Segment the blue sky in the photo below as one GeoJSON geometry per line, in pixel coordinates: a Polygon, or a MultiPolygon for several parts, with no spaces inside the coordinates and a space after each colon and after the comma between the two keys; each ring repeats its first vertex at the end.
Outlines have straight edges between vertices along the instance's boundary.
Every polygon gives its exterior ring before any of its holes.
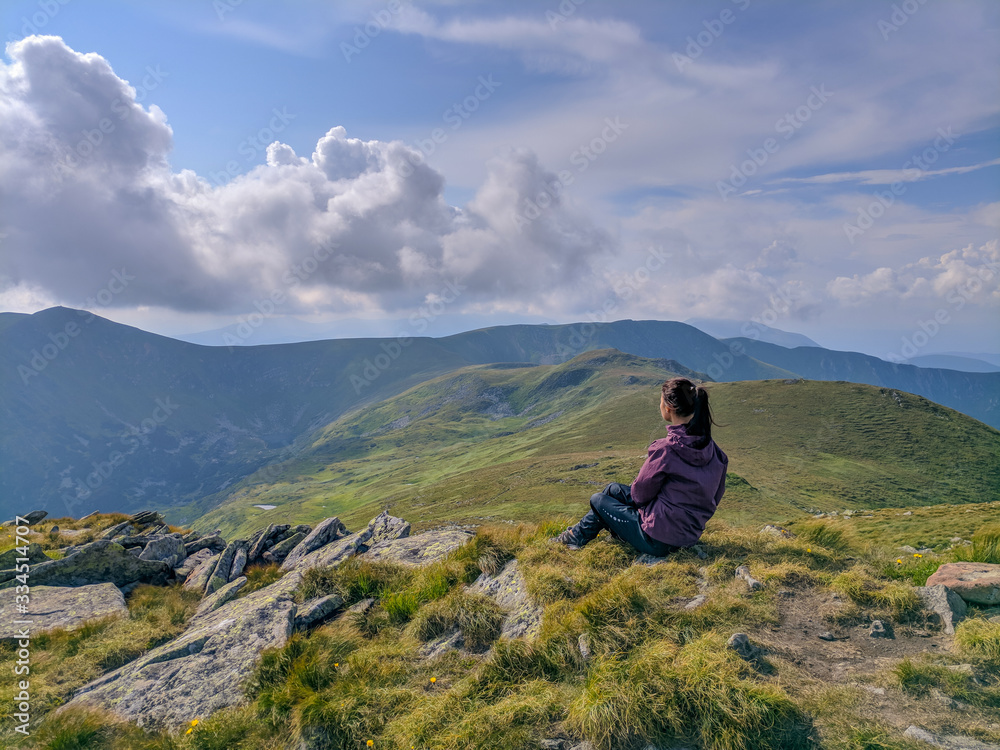
{"type": "Polygon", "coordinates": [[[86,307],[111,318],[170,335],[239,323],[264,306],[286,324],[307,321],[309,331],[405,333],[428,304],[444,310],[450,325],[537,321],[703,317],[755,319],[809,335],[823,345],[889,356],[917,337],[920,351],[999,351],[1000,123],[1000,6],[990,2],[645,2],[322,3],[305,1],[91,2],[5,2],[0,17],[8,48],[0,72],[0,233],[0,309],[30,312],[55,304],[86,307]],[[115,269],[136,277],[119,291],[105,290],[115,269]],[[941,310],[947,319],[930,337],[920,334],[941,310]],[[308,261],[317,267],[288,283],[288,273],[308,261]]]}

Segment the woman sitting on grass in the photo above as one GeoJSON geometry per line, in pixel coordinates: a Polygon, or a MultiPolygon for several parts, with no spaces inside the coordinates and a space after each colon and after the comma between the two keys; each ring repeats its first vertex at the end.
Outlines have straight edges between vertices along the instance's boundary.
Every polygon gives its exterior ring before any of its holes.
{"type": "Polygon", "coordinates": [[[641,553],[662,557],[679,548],[691,546],[697,542],[724,493],[728,458],[711,438],[712,418],[707,391],[684,378],[673,378],[662,385],[660,412],[667,424],[667,436],[649,445],[647,458],[631,486],[612,483],[590,498],[590,510],[580,522],[555,538],[572,549],[578,549],[594,539],[605,527],[615,537],[628,543],[641,553]]]}

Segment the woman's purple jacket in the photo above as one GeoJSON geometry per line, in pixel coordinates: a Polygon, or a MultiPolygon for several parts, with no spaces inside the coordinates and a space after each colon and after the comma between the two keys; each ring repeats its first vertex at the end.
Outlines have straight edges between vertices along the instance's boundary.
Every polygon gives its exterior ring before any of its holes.
{"type": "Polygon", "coordinates": [[[631,486],[631,497],[639,509],[641,527],[648,536],[663,543],[680,547],[689,547],[697,542],[724,493],[728,459],[725,453],[711,440],[702,448],[693,447],[702,437],[687,434],[686,425],[667,425],[667,437],[655,441],[649,446],[647,458],[631,486]]]}

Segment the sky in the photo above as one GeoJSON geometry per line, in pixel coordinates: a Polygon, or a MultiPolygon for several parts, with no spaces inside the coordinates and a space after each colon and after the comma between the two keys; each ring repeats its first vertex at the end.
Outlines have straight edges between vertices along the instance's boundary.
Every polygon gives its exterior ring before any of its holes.
{"type": "Polygon", "coordinates": [[[14,0],[0,6],[5,53],[0,63],[0,310],[30,313],[61,303],[169,336],[241,324],[248,345],[266,324],[335,335],[446,335],[456,328],[506,323],[708,318],[747,320],[805,334],[824,346],[896,358],[950,351],[1000,353],[1000,5],[991,0],[785,1],[567,0],[543,2],[361,2],[14,0]]]}

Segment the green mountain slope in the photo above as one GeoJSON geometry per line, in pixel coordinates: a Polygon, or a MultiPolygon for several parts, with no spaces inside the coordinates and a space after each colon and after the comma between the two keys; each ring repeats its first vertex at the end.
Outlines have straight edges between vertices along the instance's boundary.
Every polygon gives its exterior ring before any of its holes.
{"type": "MultiPolygon", "coordinates": [[[[385,507],[423,527],[449,522],[477,524],[505,520],[540,520],[581,515],[591,494],[610,481],[630,482],[644,459],[646,446],[665,432],[657,407],[660,384],[678,365],[605,350],[583,354],[562,365],[515,367],[476,366],[435,378],[384,402],[350,412],[317,433],[297,457],[259,473],[171,516],[173,521],[238,535],[284,517],[308,521],[338,514],[355,526],[385,507]]],[[[730,477],[719,516],[735,523],[772,520],[808,510],[982,502],[1000,495],[1000,431],[918,396],[868,386],[831,382],[772,380],[713,384],[710,391],[717,420],[716,439],[730,457],[730,477]]]]}
{"type": "Polygon", "coordinates": [[[936,402],[957,409],[995,427],[1000,427],[1000,372],[968,372],[887,362],[879,358],[855,352],[834,351],[816,347],[798,347],[790,349],[777,345],[745,338],[725,339],[729,343],[738,343],[751,356],[797,373],[801,377],[816,380],[839,380],[893,388],[921,395],[936,402]]]}

